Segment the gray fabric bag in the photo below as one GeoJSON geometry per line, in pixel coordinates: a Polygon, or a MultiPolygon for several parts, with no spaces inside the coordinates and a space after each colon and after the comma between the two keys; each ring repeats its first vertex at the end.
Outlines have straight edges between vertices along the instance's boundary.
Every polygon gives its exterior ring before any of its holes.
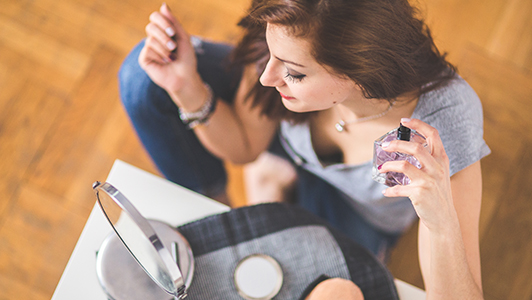
{"type": "Polygon", "coordinates": [[[186,237],[190,244],[195,258],[194,278],[188,292],[188,299],[221,299],[226,300],[241,299],[236,289],[233,276],[238,262],[251,254],[266,254],[278,261],[283,271],[283,284],[280,291],[273,299],[298,299],[308,292],[308,287],[316,284],[316,278],[339,277],[351,280],[360,287],[366,299],[398,299],[393,278],[384,265],[369,252],[341,233],[330,227],[322,220],[297,206],[281,203],[272,203],[234,209],[226,213],[212,216],[178,227],[179,231],[186,237]]]}

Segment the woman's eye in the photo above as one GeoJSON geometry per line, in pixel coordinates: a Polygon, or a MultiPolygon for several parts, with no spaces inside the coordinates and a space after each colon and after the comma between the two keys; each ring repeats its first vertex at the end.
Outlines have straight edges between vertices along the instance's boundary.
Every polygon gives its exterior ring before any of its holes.
{"type": "Polygon", "coordinates": [[[300,82],[306,75],[303,74],[295,75],[288,73],[285,75],[285,79],[286,78],[293,82],[300,82]]]}

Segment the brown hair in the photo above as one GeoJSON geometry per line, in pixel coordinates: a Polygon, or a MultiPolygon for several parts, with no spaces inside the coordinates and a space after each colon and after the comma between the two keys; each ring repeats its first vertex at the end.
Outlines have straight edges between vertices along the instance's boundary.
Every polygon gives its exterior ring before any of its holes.
{"type": "MultiPolygon", "coordinates": [[[[256,62],[260,73],[264,70],[269,54],[265,38],[266,23],[286,26],[292,35],[308,40],[311,44],[312,54],[318,63],[330,67],[338,74],[347,76],[360,86],[366,98],[374,98],[392,101],[400,96],[410,94],[416,97],[442,86],[455,76],[456,70],[437,49],[431,36],[430,31],[413,7],[405,0],[254,0],[247,16],[240,21],[239,25],[245,29],[245,34],[233,52],[233,63],[243,65],[256,62]]],[[[253,105],[262,107],[263,114],[275,119],[303,120],[308,114],[294,114],[283,107],[276,89],[262,87],[258,81],[248,96],[253,99],[253,105]]]]}

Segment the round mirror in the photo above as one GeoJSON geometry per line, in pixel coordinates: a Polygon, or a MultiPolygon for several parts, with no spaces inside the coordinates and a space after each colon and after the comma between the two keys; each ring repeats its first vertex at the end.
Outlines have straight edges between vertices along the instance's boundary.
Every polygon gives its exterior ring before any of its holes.
{"type": "Polygon", "coordinates": [[[278,262],[271,257],[263,254],[255,254],[246,257],[240,261],[235,270],[234,279],[236,287],[239,293],[244,299],[253,300],[268,300],[277,295],[281,288],[283,280],[283,275],[282,270],[278,262]]]}
{"type": "Polygon", "coordinates": [[[133,257],[156,284],[169,294],[180,299],[186,298],[186,287],[180,270],[176,262],[172,257],[170,251],[166,248],[157,234],[150,224],[122,194],[109,183],[103,183],[97,182],[92,186],[96,193],[98,203],[109,222],[119,238],[133,257]]]}

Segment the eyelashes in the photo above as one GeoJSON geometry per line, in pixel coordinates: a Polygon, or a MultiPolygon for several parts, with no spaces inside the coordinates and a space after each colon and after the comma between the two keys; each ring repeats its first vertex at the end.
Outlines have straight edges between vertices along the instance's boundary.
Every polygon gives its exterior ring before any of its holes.
{"type": "Polygon", "coordinates": [[[307,75],[302,74],[298,75],[294,75],[287,72],[287,75],[286,73],[285,78],[295,83],[301,82],[306,76],[307,75]]]}

